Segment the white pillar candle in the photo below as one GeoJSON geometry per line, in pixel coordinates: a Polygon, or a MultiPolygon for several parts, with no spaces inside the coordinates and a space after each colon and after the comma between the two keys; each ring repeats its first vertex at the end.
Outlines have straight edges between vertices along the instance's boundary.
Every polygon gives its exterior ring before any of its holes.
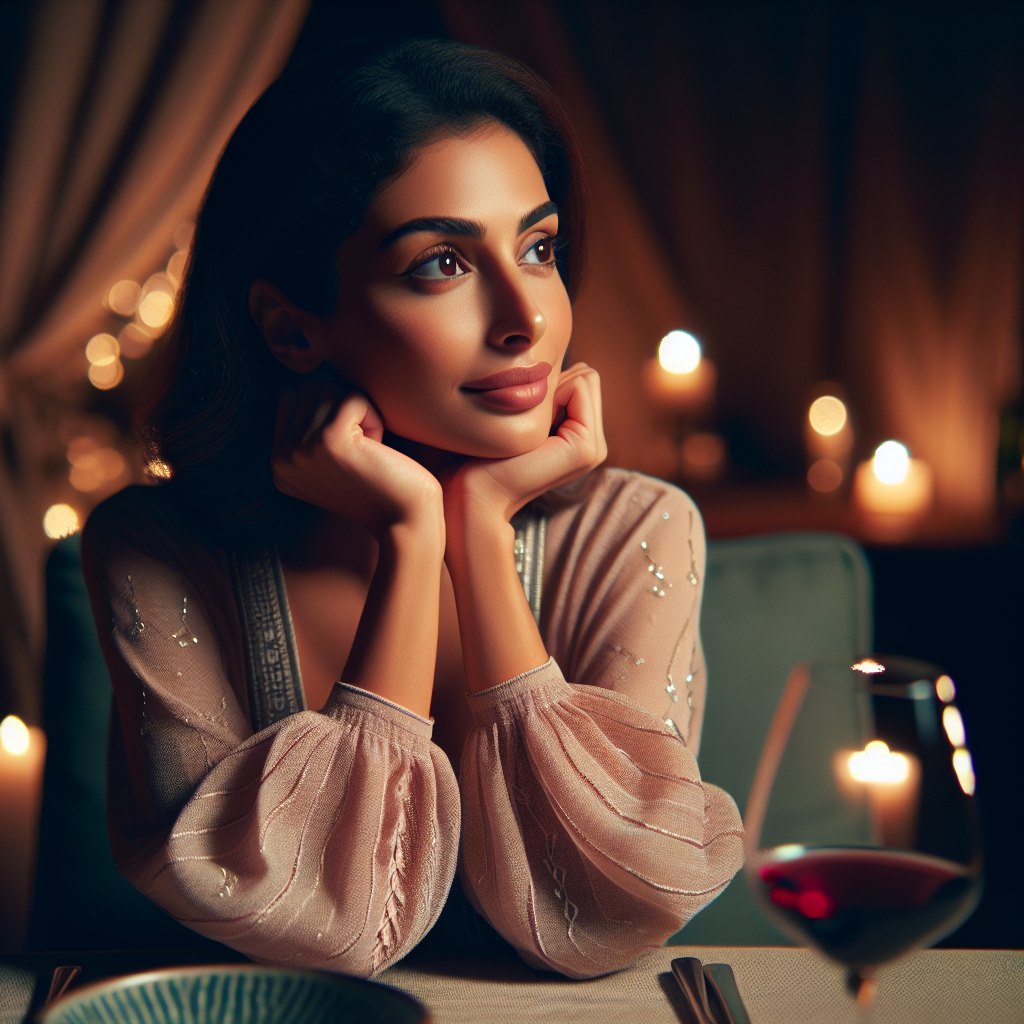
{"type": "Polygon", "coordinates": [[[0,722],[0,952],[17,952],[22,948],[29,916],[36,858],[46,740],[42,729],[25,726],[12,715],[0,722]]]}

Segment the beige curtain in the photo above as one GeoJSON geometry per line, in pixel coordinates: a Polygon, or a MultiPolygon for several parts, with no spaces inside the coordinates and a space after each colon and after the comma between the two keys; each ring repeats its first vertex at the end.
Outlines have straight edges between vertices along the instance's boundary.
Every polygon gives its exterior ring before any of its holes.
{"type": "Polygon", "coordinates": [[[907,444],[913,455],[926,459],[934,473],[938,513],[953,521],[984,522],[993,512],[996,499],[996,460],[999,410],[1020,388],[1021,263],[1024,150],[1020,128],[1022,111],[1013,107],[1015,92],[995,78],[976,143],[968,158],[969,190],[960,199],[959,233],[945,255],[929,232],[921,201],[922,184],[934,169],[918,167],[906,142],[911,128],[898,105],[891,54],[882,41],[869,62],[853,180],[846,364],[867,415],[863,428],[873,444],[892,436],[907,444]]]}
{"type": "Polygon", "coordinates": [[[100,0],[43,0],[36,9],[10,134],[0,204],[0,405],[6,458],[0,458],[0,708],[37,721],[39,710],[36,676],[42,629],[41,563],[45,540],[39,525],[57,473],[65,479],[67,467],[53,464],[56,423],[63,411],[86,401],[84,342],[108,323],[103,300],[112,284],[123,277],[143,280],[167,259],[176,225],[193,218],[219,152],[244,112],[284,66],[305,17],[309,0],[203,0],[188,4],[157,0],[105,3],[100,0]]]}

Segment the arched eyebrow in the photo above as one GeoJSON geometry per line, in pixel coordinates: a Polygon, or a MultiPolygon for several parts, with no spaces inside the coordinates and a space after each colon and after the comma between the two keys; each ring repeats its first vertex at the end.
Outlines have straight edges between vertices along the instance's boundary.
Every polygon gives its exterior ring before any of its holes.
{"type": "MultiPolygon", "coordinates": [[[[379,245],[378,251],[382,250],[409,233],[426,232],[481,239],[484,233],[483,226],[478,222],[456,218],[439,217],[417,218],[402,224],[387,235],[379,245]]],[[[558,212],[558,205],[554,202],[549,200],[521,218],[517,228],[517,234],[521,234],[530,227],[547,217],[558,212]]]]}

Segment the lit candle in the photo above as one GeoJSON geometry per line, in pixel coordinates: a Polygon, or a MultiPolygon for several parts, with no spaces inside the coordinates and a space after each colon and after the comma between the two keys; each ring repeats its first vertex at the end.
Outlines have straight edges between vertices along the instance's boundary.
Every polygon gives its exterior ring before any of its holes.
{"type": "Polygon", "coordinates": [[[646,393],[654,402],[671,411],[679,413],[696,413],[703,410],[710,402],[714,394],[718,374],[713,364],[702,356],[700,344],[694,336],[684,331],[672,331],[661,340],[657,357],[646,361],[643,368],[643,377],[646,393]]]}
{"type": "Polygon", "coordinates": [[[42,729],[25,726],[16,716],[9,716],[0,723],[0,952],[20,952],[28,922],[37,844],[37,834],[46,743],[42,729]]]}
{"type": "Polygon", "coordinates": [[[933,486],[930,467],[922,460],[910,458],[907,449],[896,441],[887,441],[876,450],[873,460],[862,462],[857,469],[854,485],[855,500],[859,508],[870,515],[910,518],[919,516],[928,510],[932,502],[933,486]]]}
{"type": "Polygon", "coordinates": [[[872,740],[862,751],[838,753],[836,760],[835,769],[841,789],[851,797],[859,799],[866,795],[873,828],[881,845],[897,848],[912,848],[916,836],[921,772],[920,763],[915,756],[891,751],[886,743],[880,740],[872,740]]]}

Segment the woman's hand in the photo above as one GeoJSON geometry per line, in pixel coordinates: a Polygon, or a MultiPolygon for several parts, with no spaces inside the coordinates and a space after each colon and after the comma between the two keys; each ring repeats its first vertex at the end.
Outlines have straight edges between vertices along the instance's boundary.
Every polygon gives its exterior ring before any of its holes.
{"type": "Polygon", "coordinates": [[[406,526],[426,530],[439,529],[443,546],[443,521],[442,490],[437,480],[414,460],[382,443],[384,425],[381,416],[365,395],[354,391],[343,397],[336,384],[307,381],[300,392],[283,391],[279,405],[272,461],[274,484],[280,491],[362,525],[379,540],[395,527],[406,526]]]}
{"type": "Polygon", "coordinates": [[[476,692],[543,665],[548,656],[515,568],[511,516],[527,502],[554,487],[565,484],[599,465],[607,454],[601,418],[600,382],[596,372],[584,364],[577,364],[561,375],[555,397],[555,415],[551,433],[537,449],[519,456],[496,460],[469,459],[445,480],[446,560],[454,587],[467,680],[471,691],[476,692]]]}
{"type": "Polygon", "coordinates": [[[284,392],[279,407],[272,466],[277,489],[366,527],[379,543],[378,559],[349,656],[339,678],[403,706],[425,718],[429,713],[437,649],[439,592],[445,539],[442,493],[439,482],[418,463],[383,443],[383,418],[365,396],[355,391],[343,397],[338,386],[308,381],[299,394],[284,392]]]}
{"type": "Polygon", "coordinates": [[[574,480],[600,465],[607,455],[601,411],[600,379],[596,371],[583,363],[577,363],[562,373],[556,388],[552,432],[538,448],[522,455],[504,459],[469,459],[444,481],[446,517],[454,516],[465,526],[467,516],[500,517],[506,524],[513,514],[534,498],[553,488],[574,480]]]}

